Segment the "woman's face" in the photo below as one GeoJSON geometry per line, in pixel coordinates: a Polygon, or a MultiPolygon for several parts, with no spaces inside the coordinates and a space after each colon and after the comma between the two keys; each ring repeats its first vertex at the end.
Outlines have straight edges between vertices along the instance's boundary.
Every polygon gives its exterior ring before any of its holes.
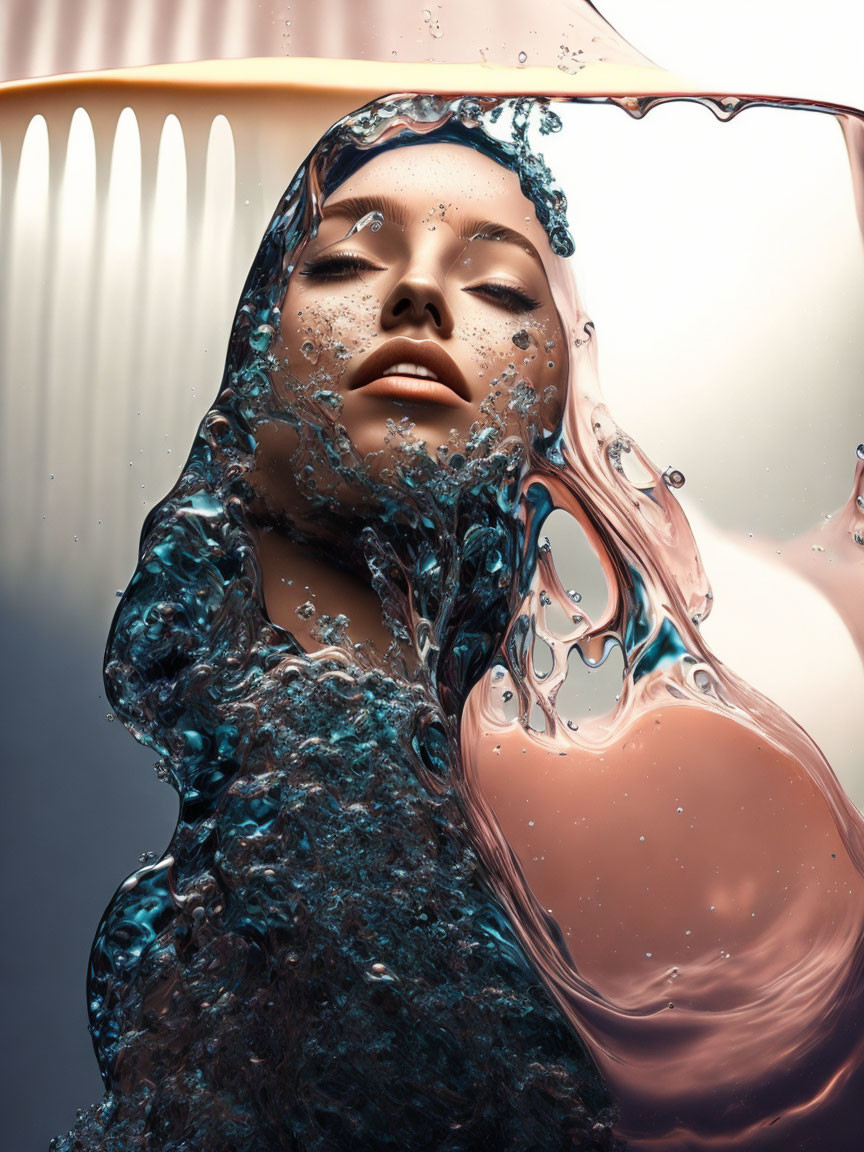
{"type": "Polygon", "coordinates": [[[324,201],[319,229],[300,252],[283,304],[279,356],[287,360],[291,377],[340,393],[343,404],[340,420],[361,455],[385,449],[389,421],[410,420],[414,437],[425,441],[431,455],[439,444],[464,445],[488,395],[503,414],[513,388],[523,379],[535,388],[545,427],[556,424],[564,402],[567,374],[567,348],[540,254],[549,244],[531,203],[522,194],[515,174],[467,147],[439,143],[398,149],[374,156],[324,201]]]}

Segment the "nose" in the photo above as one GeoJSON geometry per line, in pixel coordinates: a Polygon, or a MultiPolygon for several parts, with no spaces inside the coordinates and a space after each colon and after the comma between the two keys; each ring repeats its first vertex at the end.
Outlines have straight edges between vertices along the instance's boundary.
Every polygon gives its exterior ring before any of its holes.
{"type": "Polygon", "coordinates": [[[382,327],[387,331],[403,326],[430,327],[442,338],[447,338],[452,334],[454,323],[446,294],[439,281],[417,266],[405,270],[394,285],[384,302],[381,318],[382,327]]]}

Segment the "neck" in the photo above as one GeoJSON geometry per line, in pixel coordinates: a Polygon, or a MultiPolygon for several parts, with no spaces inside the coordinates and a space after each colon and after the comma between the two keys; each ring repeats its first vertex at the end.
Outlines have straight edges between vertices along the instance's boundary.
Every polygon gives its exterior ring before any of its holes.
{"type": "MultiPolygon", "coordinates": [[[[268,616],[273,623],[291,632],[305,651],[310,652],[335,642],[347,648],[359,644],[375,659],[383,661],[394,639],[393,632],[386,622],[381,601],[374,589],[369,574],[365,576],[354,567],[339,564],[335,556],[301,541],[276,526],[259,529],[257,536],[257,550],[261,569],[264,600],[268,616]],[[340,627],[339,617],[346,617],[348,622],[340,627]]],[[[405,641],[398,644],[400,654],[410,667],[418,661],[405,641]]]]}
{"type": "Polygon", "coordinates": [[[509,503],[516,491],[516,478],[504,473],[505,461],[478,461],[458,474],[426,477],[406,501],[405,492],[385,489],[374,507],[340,507],[338,527],[320,506],[312,514],[302,505],[288,513],[283,503],[278,515],[259,506],[257,537],[265,603],[270,620],[291,632],[308,652],[330,643],[364,646],[384,663],[394,642],[396,658],[411,676],[425,662],[446,711],[458,715],[467,692],[489,664],[514,608],[522,531],[509,503]],[[325,631],[341,615],[350,618],[342,641],[322,636],[321,618],[326,616],[325,631]],[[422,662],[416,650],[429,648],[422,662]]]}

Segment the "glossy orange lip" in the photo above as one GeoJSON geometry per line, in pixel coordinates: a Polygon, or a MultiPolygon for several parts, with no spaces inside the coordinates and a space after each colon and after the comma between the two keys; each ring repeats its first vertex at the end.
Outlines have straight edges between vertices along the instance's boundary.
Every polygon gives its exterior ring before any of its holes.
{"type": "Polygon", "coordinates": [[[349,380],[349,390],[362,389],[375,396],[422,403],[435,403],[456,406],[469,400],[469,392],[466,380],[453,359],[437,342],[430,340],[419,341],[400,337],[386,342],[366,357],[349,380]],[[388,368],[405,363],[421,366],[434,373],[436,380],[420,377],[387,374],[388,368]]]}
{"type": "Polygon", "coordinates": [[[362,386],[365,393],[372,396],[416,403],[435,403],[453,407],[461,406],[462,400],[447,386],[439,382],[428,379],[405,376],[388,375],[372,381],[368,384],[362,386]]]}

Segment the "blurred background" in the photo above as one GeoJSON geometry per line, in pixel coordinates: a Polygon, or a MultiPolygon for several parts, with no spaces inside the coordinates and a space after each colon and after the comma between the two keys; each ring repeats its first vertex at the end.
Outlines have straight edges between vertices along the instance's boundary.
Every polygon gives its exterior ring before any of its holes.
{"type": "MultiPolygon", "coordinates": [[[[102,1090],[87,1032],[84,984],[90,941],[109,898],[146,850],[162,853],[177,817],[174,792],[155,778],[153,760],[110,715],[101,684],[102,653],[117,599],[133,570],[142,518],[175,482],[203,413],[218,389],[233,310],[261,235],[297,161],[340,110],[326,104],[274,110],[294,140],[291,165],[247,109],[157,106],[67,109],[69,114],[4,118],[0,94],[0,354],[2,397],[0,472],[0,626],[6,642],[1,695],[4,719],[3,892],[4,1145],[42,1149],[102,1090]]],[[[864,685],[859,657],[831,606],[772,557],[845,502],[852,484],[856,445],[864,439],[864,258],[843,137],[833,116],[756,109],[725,125],[696,105],[676,103],[635,121],[613,106],[575,105],[562,110],[566,129],[542,145],[569,198],[581,292],[598,328],[605,397],[620,423],[661,467],[679,467],[688,479],[680,497],[697,530],[718,604],[705,632],[723,659],[790,710],[815,737],[859,804],[864,802],[854,733],[864,685]],[[750,538],[768,544],[758,555],[746,546],[750,538]]],[[[454,5],[417,5],[415,34],[385,42],[355,28],[349,4],[259,3],[248,0],[8,0],[0,12],[0,80],[195,58],[341,54],[406,60],[447,57],[454,5]]],[[[825,0],[818,14],[798,0],[608,0],[601,9],[617,30],[657,63],[724,91],[760,91],[864,105],[863,12],[852,0],[825,0]]],[[[550,6],[505,4],[507,34],[464,33],[456,58],[561,63],[560,44],[550,59],[522,9],[549,14],[550,6]]],[[[553,6],[566,35],[568,4],[553,6]]]]}

